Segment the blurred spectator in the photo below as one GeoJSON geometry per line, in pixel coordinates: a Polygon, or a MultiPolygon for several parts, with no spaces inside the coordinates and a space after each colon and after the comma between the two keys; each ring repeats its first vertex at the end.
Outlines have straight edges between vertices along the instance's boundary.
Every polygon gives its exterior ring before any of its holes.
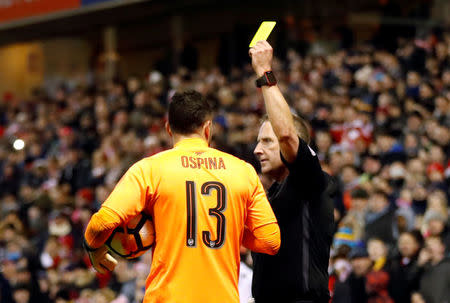
{"type": "Polygon", "coordinates": [[[409,302],[414,303],[426,303],[426,302],[423,297],[419,292],[414,292],[411,296],[411,301],[409,302]]]}
{"type": "Polygon", "coordinates": [[[425,269],[420,281],[420,293],[426,302],[429,303],[445,302],[450,296],[450,261],[445,254],[446,247],[439,236],[432,236],[427,238],[425,242],[426,244],[424,249],[422,250],[419,262],[425,269]]]}
{"type": "Polygon", "coordinates": [[[418,256],[423,244],[423,239],[419,231],[413,231],[409,232],[402,232],[397,242],[397,249],[398,251],[392,259],[389,268],[390,281],[389,282],[389,292],[395,303],[409,303],[411,296],[414,291],[418,290],[419,286],[420,276],[422,271],[418,264],[418,256]]]}
{"type": "Polygon", "coordinates": [[[371,238],[378,238],[389,245],[394,244],[394,229],[396,225],[396,220],[394,220],[394,213],[392,209],[389,204],[387,196],[385,192],[378,190],[380,191],[376,191],[370,196],[368,204],[368,211],[365,218],[365,239],[367,240],[371,238]]]}
{"type": "Polygon", "coordinates": [[[389,269],[391,265],[389,260],[387,258],[388,253],[386,245],[379,239],[373,238],[368,241],[368,250],[369,256],[374,263],[372,269],[366,276],[366,289],[368,296],[368,303],[376,303],[381,302],[392,303],[394,302],[390,296],[388,290],[389,281],[390,281],[389,269]]]}
{"type": "Polygon", "coordinates": [[[7,303],[11,303],[13,302],[12,293],[11,287],[7,279],[6,280],[0,272],[0,298],[3,300],[1,301],[7,303]]]}
{"type": "Polygon", "coordinates": [[[373,266],[373,262],[370,258],[365,248],[357,247],[350,252],[349,257],[352,269],[347,278],[336,283],[332,300],[333,303],[364,303],[368,301],[368,295],[366,291],[366,276],[373,266]]]}
{"type": "Polygon", "coordinates": [[[251,287],[253,272],[252,268],[247,264],[247,257],[251,258],[249,254],[249,250],[241,245],[240,252],[241,260],[240,264],[240,268],[239,281],[238,288],[240,296],[240,303],[247,303],[252,296],[251,287]]]}
{"type": "Polygon", "coordinates": [[[351,192],[351,205],[346,215],[342,219],[338,225],[338,229],[334,237],[333,245],[336,249],[343,244],[347,245],[351,248],[364,245],[363,240],[365,221],[365,217],[367,206],[368,196],[367,192],[363,189],[358,188],[351,192]]]}

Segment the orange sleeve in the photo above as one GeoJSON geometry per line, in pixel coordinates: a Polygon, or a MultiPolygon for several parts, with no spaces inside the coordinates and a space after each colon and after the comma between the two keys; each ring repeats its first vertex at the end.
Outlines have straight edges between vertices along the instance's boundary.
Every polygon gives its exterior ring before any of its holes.
{"type": "Polygon", "coordinates": [[[85,238],[88,245],[92,248],[96,248],[102,246],[116,227],[122,224],[143,211],[150,196],[151,186],[145,184],[142,162],[138,162],[131,167],[123,176],[97,213],[93,215],[87,227],[85,234],[85,238]]]}
{"type": "Polygon", "coordinates": [[[250,249],[259,252],[271,254],[275,254],[278,250],[280,245],[280,233],[276,218],[268,201],[263,187],[260,180],[253,167],[248,164],[250,180],[249,185],[249,197],[247,209],[247,215],[245,224],[246,228],[244,231],[244,246],[246,246],[250,249]]]}
{"type": "Polygon", "coordinates": [[[268,201],[263,187],[260,180],[253,167],[248,163],[250,180],[249,185],[249,197],[247,207],[247,215],[245,224],[252,233],[256,228],[272,223],[278,223],[272,209],[268,201]]]}
{"type": "Polygon", "coordinates": [[[280,247],[281,242],[280,237],[280,232],[279,227],[277,223],[270,223],[270,224],[259,227],[255,229],[252,234],[249,229],[245,228],[244,232],[243,241],[243,245],[249,249],[254,252],[261,253],[265,253],[271,255],[275,255],[278,251],[280,247]]]}
{"type": "Polygon", "coordinates": [[[92,216],[86,229],[85,234],[85,239],[87,244],[90,248],[95,249],[102,246],[106,241],[109,237],[115,228],[120,225],[120,219],[115,212],[107,207],[102,206],[100,210],[92,216]]]}

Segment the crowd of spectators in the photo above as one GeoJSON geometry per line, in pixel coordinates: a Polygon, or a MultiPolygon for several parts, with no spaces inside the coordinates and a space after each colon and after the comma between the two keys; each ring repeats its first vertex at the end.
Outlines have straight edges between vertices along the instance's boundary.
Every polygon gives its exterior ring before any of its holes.
{"type": "MultiPolygon", "coordinates": [[[[450,298],[450,227],[449,223],[450,85],[450,32],[437,35],[430,35],[420,41],[409,39],[399,40],[396,52],[388,52],[363,43],[349,49],[337,50],[325,55],[301,55],[293,49],[288,50],[284,60],[275,60],[273,68],[281,89],[293,111],[311,122],[312,146],[319,156],[323,169],[333,177],[336,227],[330,263],[330,287],[333,302],[417,302],[437,303],[450,298]]],[[[113,274],[101,275],[94,271],[82,249],[82,235],[90,216],[97,210],[126,169],[134,162],[170,147],[170,139],[164,129],[165,111],[172,95],[178,90],[195,89],[207,96],[217,109],[212,146],[233,154],[257,166],[253,152],[264,107],[262,96],[254,84],[255,76],[249,64],[233,68],[224,76],[219,68],[190,70],[182,68],[166,76],[154,69],[146,78],[130,77],[124,81],[73,83],[52,89],[37,90],[31,98],[24,100],[6,94],[0,104],[0,302],[34,302],[137,302],[141,301],[151,258],[150,253],[135,261],[121,260],[113,274]],[[24,140],[25,146],[22,150],[13,144],[18,139],[24,140]]],[[[251,258],[243,256],[250,266],[251,258]]]]}

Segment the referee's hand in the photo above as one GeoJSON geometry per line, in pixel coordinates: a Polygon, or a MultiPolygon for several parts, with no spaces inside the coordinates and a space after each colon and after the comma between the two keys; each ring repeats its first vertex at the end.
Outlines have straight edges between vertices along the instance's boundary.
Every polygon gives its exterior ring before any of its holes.
{"type": "Polygon", "coordinates": [[[252,65],[254,70],[259,77],[263,75],[267,71],[271,71],[272,62],[273,56],[273,50],[270,44],[266,40],[261,40],[256,43],[256,45],[249,50],[249,54],[252,59],[252,65]]]}
{"type": "Polygon", "coordinates": [[[108,248],[104,245],[96,249],[93,249],[88,246],[86,242],[84,244],[85,249],[87,252],[89,256],[91,263],[96,271],[102,274],[104,274],[108,272],[109,271],[113,271],[115,267],[117,264],[117,260],[108,253],[108,248]]]}

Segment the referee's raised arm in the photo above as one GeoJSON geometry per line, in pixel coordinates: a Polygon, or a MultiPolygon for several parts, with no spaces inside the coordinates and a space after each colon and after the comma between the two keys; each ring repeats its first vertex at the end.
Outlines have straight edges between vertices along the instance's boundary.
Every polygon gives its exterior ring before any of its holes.
{"type": "Polygon", "coordinates": [[[253,251],[254,269],[252,285],[252,293],[256,303],[283,302],[329,303],[328,278],[328,268],[330,247],[333,233],[333,203],[331,199],[323,199],[327,182],[316,153],[309,147],[309,128],[306,121],[292,114],[286,101],[278,88],[275,76],[271,70],[273,51],[271,46],[265,41],[260,41],[250,51],[253,67],[257,75],[256,85],[261,88],[263,95],[268,118],[261,125],[254,153],[261,164],[261,173],[266,176],[273,182],[267,192],[269,201],[278,221],[281,235],[281,244],[278,254],[274,256],[258,253],[258,247],[246,242],[253,251]]]}
{"type": "Polygon", "coordinates": [[[264,97],[265,105],[269,120],[280,145],[280,149],[283,156],[290,164],[296,159],[299,143],[299,139],[294,125],[294,121],[290,109],[277,84],[271,69],[273,54],[273,49],[267,41],[259,41],[255,46],[250,49],[249,53],[252,59],[252,65],[258,77],[261,84],[260,86],[264,97]],[[261,83],[265,80],[268,83],[261,83]]]}

